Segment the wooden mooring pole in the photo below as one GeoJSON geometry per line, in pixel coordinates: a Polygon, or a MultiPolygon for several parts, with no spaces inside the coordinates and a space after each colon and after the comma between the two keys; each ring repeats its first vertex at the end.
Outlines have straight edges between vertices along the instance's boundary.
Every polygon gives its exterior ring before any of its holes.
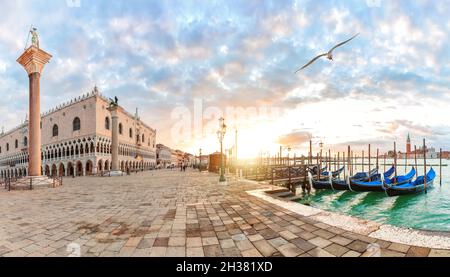
{"type": "Polygon", "coordinates": [[[394,142],[394,160],[395,172],[394,183],[397,183],[397,175],[398,177],[397,172],[397,155],[396,146],[396,142],[394,142]]]}
{"type": "Polygon", "coordinates": [[[346,176],[347,172],[346,172],[345,157],[345,152],[343,152],[343,161],[344,175],[344,180],[346,180],[346,176]]]}
{"type": "Polygon", "coordinates": [[[364,149],[362,152],[362,172],[364,172],[364,149]]]}
{"type": "MultiPolygon", "coordinates": [[[[370,177],[371,165],[371,146],[369,143],[368,148],[368,159],[369,163],[368,164],[368,169],[369,175],[370,177]]],[[[371,178],[369,178],[369,183],[371,180],[371,178]]]]}
{"type": "Polygon", "coordinates": [[[405,169],[404,167],[405,174],[407,172],[407,168],[408,158],[408,153],[406,150],[405,155],[405,169]]]}
{"type": "Polygon", "coordinates": [[[440,161],[439,165],[440,164],[439,170],[440,174],[439,172],[440,180],[440,186],[442,186],[442,148],[440,148],[440,152],[439,157],[440,157],[440,161]]]}
{"type": "Polygon", "coordinates": [[[336,165],[336,154],[334,154],[334,171],[336,171],[337,170],[336,165]]]}
{"type": "Polygon", "coordinates": [[[339,170],[340,168],[340,152],[338,152],[337,157],[337,166],[339,170]]]}
{"type": "Polygon", "coordinates": [[[377,152],[376,157],[376,168],[379,169],[379,150],[377,147],[377,151],[376,154],[377,152]]]}
{"type": "Polygon", "coordinates": [[[310,152],[309,161],[310,166],[312,163],[312,154],[313,156],[312,151],[312,140],[310,140],[309,147],[309,154],[310,152]]]}
{"type": "Polygon", "coordinates": [[[331,151],[329,148],[328,153],[328,161],[329,171],[331,172],[332,171],[331,158],[331,151]]]}
{"type": "Polygon", "coordinates": [[[418,176],[418,170],[417,155],[417,147],[418,146],[414,145],[414,156],[415,162],[416,176],[416,180],[418,176]]]}
{"type": "Polygon", "coordinates": [[[427,194],[427,174],[426,159],[426,155],[427,151],[426,146],[426,141],[427,140],[423,139],[423,145],[424,161],[424,182],[425,194],[427,194]]]}
{"type": "Polygon", "coordinates": [[[348,146],[348,151],[347,155],[348,163],[348,174],[351,175],[351,148],[349,144],[348,146]]]}

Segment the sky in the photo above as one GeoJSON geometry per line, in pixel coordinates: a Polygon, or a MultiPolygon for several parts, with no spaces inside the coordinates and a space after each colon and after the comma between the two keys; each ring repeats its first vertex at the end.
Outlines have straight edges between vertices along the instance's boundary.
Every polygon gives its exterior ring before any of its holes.
{"type": "Polygon", "coordinates": [[[403,149],[407,134],[411,134],[413,144],[420,145],[422,138],[426,138],[429,145],[450,150],[450,128],[448,107],[450,102],[450,53],[449,49],[450,19],[450,1],[412,1],[360,0],[333,1],[283,0],[165,1],[5,0],[0,2],[2,13],[0,20],[0,125],[7,130],[17,126],[25,117],[28,107],[28,81],[25,71],[15,62],[25,47],[28,30],[32,24],[38,29],[41,48],[53,55],[41,78],[41,102],[42,112],[92,90],[95,84],[108,97],[118,96],[120,105],[132,112],[139,107],[141,119],[156,129],[158,142],[193,153],[202,148],[204,153],[219,150],[217,132],[221,115],[225,117],[227,128],[224,143],[224,149],[233,147],[237,129],[239,156],[248,157],[264,153],[275,154],[279,145],[290,146],[297,153],[303,153],[312,139],[315,151],[321,141],[326,149],[342,152],[349,143],[355,150],[364,149],[368,143],[382,151],[390,150],[395,139],[403,149]],[[334,51],[334,60],[321,59],[299,73],[294,72],[318,54],[326,52],[337,43],[349,38],[357,33],[359,37],[334,51]]]}

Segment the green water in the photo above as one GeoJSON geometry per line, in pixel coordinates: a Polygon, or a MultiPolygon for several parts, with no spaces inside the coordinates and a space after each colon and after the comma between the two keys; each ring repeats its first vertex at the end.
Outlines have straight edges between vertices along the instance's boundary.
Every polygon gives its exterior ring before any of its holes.
{"type": "MultiPolygon", "coordinates": [[[[439,185],[439,175],[435,180],[433,189],[429,190],[427,194],[421,194],[392,197],[387,197],[384,192],[368,192],[334,191],[330,190],[314,191],[307,199],[311,206],[326,210],[349,215],[391,225],[425,230],[444,231],[450,231],[450,167],[442,167],[442,186],[439,185]]],[[[398,171],[399,176],[405,173],[403,165],[398,171]]],[[[439,164],[439,160],[426,161],[431,164],[439,164]]],[[[423,167],[419,167],[419,175],[423,175],[423,167]]],[[[433,167],[438,175],[439,173],[439,167],[433,167]]],[[[443,161],[444,165],[450,161],[443,161]]]]}

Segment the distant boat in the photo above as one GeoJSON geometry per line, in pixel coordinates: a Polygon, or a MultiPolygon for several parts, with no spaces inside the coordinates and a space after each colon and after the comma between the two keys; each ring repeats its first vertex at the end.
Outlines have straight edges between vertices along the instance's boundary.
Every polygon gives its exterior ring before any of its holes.
{"type": "MultiPolygon", "coordinates": [[[[386,194],[389,196],[395,196],[421,193],[425,191],[425,177],[420,175],[415,181],[411,181],[401,185],[395,185],[391,186],[387,185],[385,186],[386,190],[386,194]]],[[[435,177],[436,179],[436,173],[432,167],[426,176],[426,180],[427,190],[433,188],[435,177]]]]}
{"type": "Polygon", "coordinates": [[[361,192],[374,191],[384,191],[385,189],[384,185],[399,185],[407,183],[411,181],[415,177],[416,171],[414,167],[413,167],[408,174],[391,178],[389,177],[394,173],[395,169],[394,166],[390,171],[386,172],[392,174],[388,175],[385,173],[383,180],[380,179],[369,182],[355,181],[350,184],[352,190],[361,192]]]}

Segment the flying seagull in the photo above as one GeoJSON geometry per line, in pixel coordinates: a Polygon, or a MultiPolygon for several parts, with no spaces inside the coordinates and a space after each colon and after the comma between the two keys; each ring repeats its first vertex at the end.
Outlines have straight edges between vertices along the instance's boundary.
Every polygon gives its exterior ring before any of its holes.
{"type": "Polygon", "coordinates": [[[345,41],[338,44],[332,48],[329,52],[319,55],[313,59],[301,68],[294,73],[297,73],[307,67],[313,63],[318,59],[325,56],[330,60],[332,61],[333,59],[333,51],[337,48],[349,42],[359,35],[359,33],[349,39],[345,41]]]}

